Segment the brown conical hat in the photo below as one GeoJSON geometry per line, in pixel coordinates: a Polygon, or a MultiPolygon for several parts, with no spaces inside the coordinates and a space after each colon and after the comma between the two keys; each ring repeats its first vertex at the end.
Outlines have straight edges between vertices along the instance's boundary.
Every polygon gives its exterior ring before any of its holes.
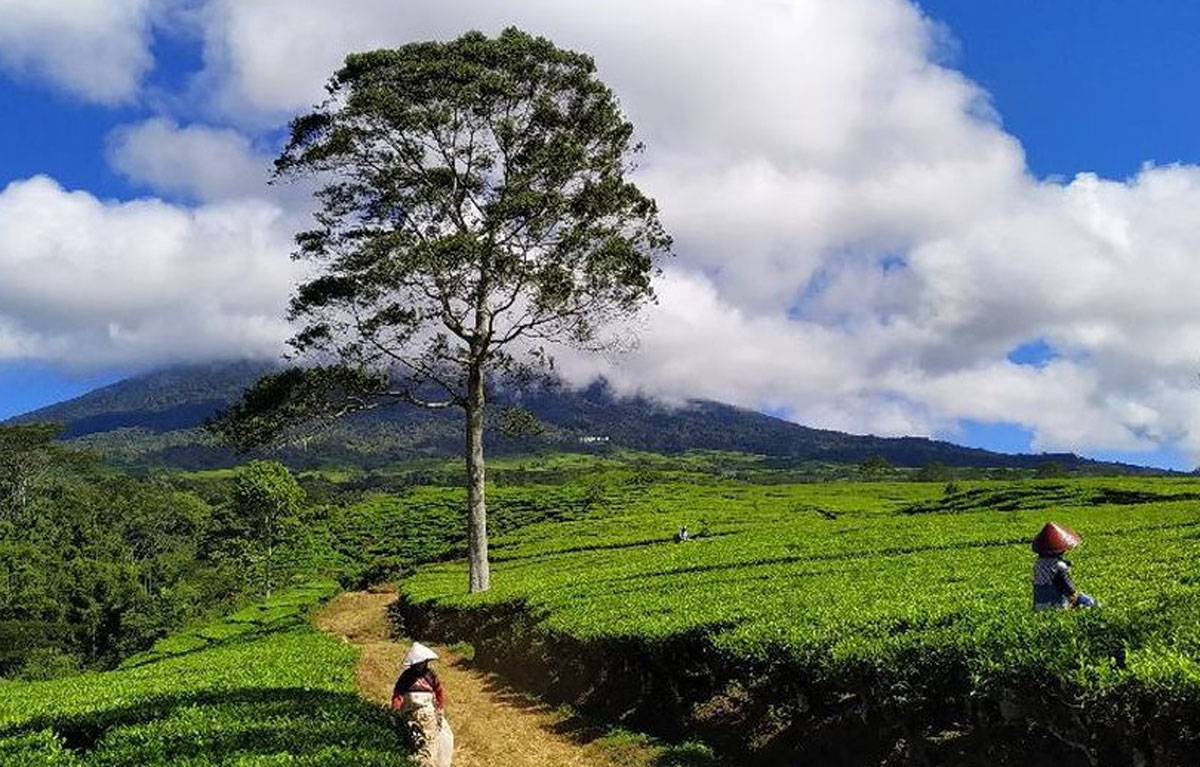
{"type": "Polygon", "coordinates": [[[1032,543],[1033,550],[1041,555],[1059,554],[1074,548],[1081,542],[1080,536],[1068,527],[1054,522],[1048,522],[1035,537],[1032,543]]]}

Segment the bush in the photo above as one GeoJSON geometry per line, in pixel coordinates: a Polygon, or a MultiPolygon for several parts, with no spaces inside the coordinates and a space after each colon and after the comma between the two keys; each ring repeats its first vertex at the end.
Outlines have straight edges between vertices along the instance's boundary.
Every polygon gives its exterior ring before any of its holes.
{"type": "Polygon", "coordinates": [[[55,648],[44,647],[32,650],[27,654],[19,672],[18,677],[25,680],[47,680],[60,678],[78,672],[80,668],[80,659],[74,655],[62,652],[55,648]]]}
{"type": "MultiPolygon", "coordinates": [[[[799,689],[815,711],[860,706],[862,717],[920,730],[929,721],[987,722],[1001,707],[1029,726],[1087,743],[1101,763],[1131,762],[1136,748],[1183,755],[1200,749],[1192,723],[1200,702],[1200,538],[1196,534],[1196,480],[1140,478],[987,483],[956,492],[914,482],[773,486],[658,482],[590,517],[528,527],[494,540],[493,590],[468,596],[461,562],[423,567],[402,587],[413,609],[464,617],[457,624],[486,660],[506,648],[513,666],[537,651],[541,637],[562,637],[567,655],[617,656],[611,668],[556,672],[566,685],[578,677],[611,684],[643,657],[659,658],[662,667],[644,669],[648,678],[717,680],[713,658],[734,658],[732,667],[759,668],[772,683],[757,691],[786,722],[803,721],[793,704],[769,696],[799,689]],[[1085,542],[1074,558],[1076,582],[1106,606],[1100,611],[1036,615],[1031,609],[1029,540],[1047,519],[1050,506],[1055,519],[1079,530],[1085,542]],[[701,514],[709,521],[711,533],[686,547],[668,543],[674,520],[701,514]],[[504,637],[529,622],[536,627],[519,640],[504,637]]],[[[626,692],[604,689],[618,703],[626,692]]]]}
{"type": "MultiPolygon", "coordinates": [[[[412,767],[402,754],[389,712],[360,698],[353,678],[359,655],[351,646],[321,633],[302,620],[282,626],[277,619],[256,635],[181,651],[188,643],[166,640],[154,648],[158,656],[129,669],[80,675],[58,681],[0,684],[0,764],[39,767],[157,767],[286,764],[295,767],[334,767],[342,764],[369,767],[412,767]]],[[[314,603],[310,596],[330,593],[326,584],[293,592],[289,601],[298,614],[314,603]]],[[[277,606],[263,604],[260,611],[272,615],[277,606]]],[[[228,620],[225,625],[253,625],[228,620]]]]}

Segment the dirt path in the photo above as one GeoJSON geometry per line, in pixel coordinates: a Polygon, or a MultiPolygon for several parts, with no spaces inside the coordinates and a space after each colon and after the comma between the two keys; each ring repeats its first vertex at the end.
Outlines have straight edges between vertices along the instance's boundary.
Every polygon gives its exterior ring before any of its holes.
{"type": "MultiPolygon", "coordinates": [[[[636,743],[597,739],[598,733],[586,731],[568,716],[506,686],[494,676],[471,668],[469,662],[438,646],[442,660],[437,667],[448,694],[447,715],[455,729],[455,767],[634,767],[653,764],[657,749],[636,743]]],[[[317,616],[317,624],[323,629],[361,647],[363,655],[356,675],[362,694],[375,701],[387,702],[407,645],[388,640],[387,607],[397,597],[392,593],[353,592],[340,595],[317,616]]]]}

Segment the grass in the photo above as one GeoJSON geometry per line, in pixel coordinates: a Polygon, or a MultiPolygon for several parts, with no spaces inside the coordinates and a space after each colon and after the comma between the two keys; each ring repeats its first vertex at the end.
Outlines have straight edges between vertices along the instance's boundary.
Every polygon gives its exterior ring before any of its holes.
{"type": "Polygon", "coordinates": [[[117,671],[84,674],[50,682],[4,683],[0,704],[0,764],[29,767],[213,767],[217,765],[332,767],[349,763],[369,767],[403,767],[407,764],[386,712],[360,699],[353,678],[358,653],[352,648],[315,630],[304,618],[311,608],[332,591],[332,584],[320,583],[281,593],[273,599],[212,624],[166,640],[117,671]]]}
{"type": "Polygon", "coordinates": [[[227,643],[254,639],[306,624],[309,613],[314,606],[329,598],[338,588],[332,581],[314,581],[286,589],[263,601],[249,605],[226,616],[175,634],[157,642],[150,650],[127,658],[122,664],[122,668],[134,668],[175,656],[195,652],[227,643]]]}
{"type": "Polygon", "coordinates": [[[623,767],[716,767],[720,762],[709,747],[696,741],[675,745],[665,744],[644,734],[616,727],[594,741],[594,745],[614,764],[619,764],[623,767]]]}
{"type": "Polygon", "coordinates": [[[521,605],[543,630],[593,642],[613,640],[651,645],[684,635],[697,635],[727,656],[784,663],[808,683],[849,693],[867,690],[880,705],[904,706],[946,698],[998,697],[1014,689],[1072,700],[1103,724],[1137,729],[1172,721],[1185,722],[1200,706],[1200,482],[1191,479],[1125,478],[966,483],[948,496],[942,484],[894,483],[758,486],[719,482],[701,485],[667,481],[609,494],[593,513],[582,518],[526,527],[495,540],[492,591],[467,596],[462,562],[425,566],[403,586],[414,603],[471,609],[502,603],[521,605]],[[1073,526],[1085,541],[1073,558],[1077,583],[1104,604],[1103,610],[1046,615],[1032,613],[1029,539],[1050,518],[1073,526]],[[671,537],[682,523],[703,534],[695,541],[676,545],[671,537]]]}

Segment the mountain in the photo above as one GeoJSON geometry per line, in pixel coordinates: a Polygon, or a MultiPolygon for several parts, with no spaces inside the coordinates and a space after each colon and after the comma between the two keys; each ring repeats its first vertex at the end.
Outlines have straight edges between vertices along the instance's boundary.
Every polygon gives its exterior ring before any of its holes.
{"type": "MultiPolygon", "coordinates": [[[[674,407],[641,397],[617,398],[603,382],[582,390],[550,389],[498,394],[493,400],[493,413],[515,405],[534,413],[546,429],[539,435],[511,439],[492,429],[488,437],[492,453],[515,453],[546,449],[592,449],[598,444],[669,454],[695,450],[730,450],[800,461],[855,463],[880,455],[896,466],[922,466],[935,462],[957,467],[1034,468],[1052,460],[1065,468],[1134,473],[1157,471],[1128,465],[1094,462],[1072,454],[1002,454],[919,437],[888,438],[809,428],[754,411],[702,399],[674,407]]],[[[136,465],[166,464],[191,469],[230,465],[240,459],[201,430],[204,420],[240,396],[241,390],[272,367],[264,363],[238,362],[175,367],[135,377],[95,390],[83,396],[17,417],[12,422],[52,421],[64,424],[65,437],[101,450],[118,463],[136,465]]],[[[460,451],[463,438],[457,412],[400,408],[357,415],[320,429],[300,443],[278,452],[283,460],[298,466],[335,462],[381,465],[403,458],[452,455],[460,451]]]]}

